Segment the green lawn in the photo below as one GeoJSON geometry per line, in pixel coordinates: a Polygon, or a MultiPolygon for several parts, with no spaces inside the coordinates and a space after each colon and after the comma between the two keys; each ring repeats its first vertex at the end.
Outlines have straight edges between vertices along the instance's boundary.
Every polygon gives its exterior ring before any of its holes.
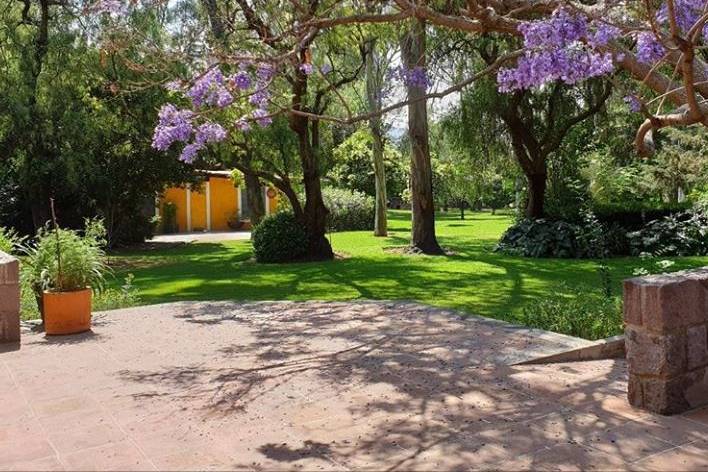
{"type": "MultiPolygon", "coordinates": [[[[112,263],[117,264],[115,287],[128,272],[133,273],[142,303],[155,303],[182,300],[307,300],[393,299],[413,300],[506,320],[515,320],[525,305],[532,304],[557,291],[560,283],[592,289],[601,286],[596,261],[513,257],[493,252],[494,244],[511,221],[510,216],[472,213],[462,222],[456,214],[438,215],[437,230],[440,243],[456,255],[442,257],[410,256],[383,251],[385,247],[401,246],[408,243],[409,212],[391,211],[390,216],[390,238],[375,238],[368,232],[333,233],[331,239],[335,251],[343,255],[342,259],[320,263],[261,265],[253,261],[249,241],[193,244],[156,251],[122,252],[111,256],[112,263]]],[[[618,296],[621,292],[621,280],[643,263],[637,258],[609,259],[614,288],[618,296]]],[[[674,269],[708,264],[708,257],[678,258],[674,269]]]]}

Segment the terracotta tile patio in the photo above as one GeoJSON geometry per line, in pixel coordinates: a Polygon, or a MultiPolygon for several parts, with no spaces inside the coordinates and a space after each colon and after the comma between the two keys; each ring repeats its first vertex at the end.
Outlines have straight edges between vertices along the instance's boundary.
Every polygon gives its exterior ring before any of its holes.
{"type": "Polygon", "coordinates": [[[516,367],[511,363],[584,344],[579,340],[476,318],[462,320],[454,313],[409,303],[363,303],[177,303],[102,313],[95,317],[94,332],[71,337],[46,338],[40,334],[24,333],[21,350],[0,349],[0,469],[21,470],[226,470],[448,470],[452,469],[535,470],[597,469],[606,470],[708,470],[708,408],[676,417],[659,417],[632,409],[625,400],[626,370],[622,360],[516,367]]]}

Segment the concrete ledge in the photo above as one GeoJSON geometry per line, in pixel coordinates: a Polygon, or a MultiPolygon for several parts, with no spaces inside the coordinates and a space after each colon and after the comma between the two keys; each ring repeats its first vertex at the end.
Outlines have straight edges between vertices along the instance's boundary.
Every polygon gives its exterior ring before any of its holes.
{"type": "Polygon", "coordinates": [[[544,364],[574,362],[600,360],[621,358],[625,358],[625,338],[623,334],[597,341],[593,344],[586,346],[549,355],[521,362],[515,365],[523,365],[544,364]]]}
{"type": "Polygon", "coordinates": [[[16,343],[20,341],[20,296],[19,273],[19,261],[15,258],[5,253],[0,251],[0,343],[16,343]]]}

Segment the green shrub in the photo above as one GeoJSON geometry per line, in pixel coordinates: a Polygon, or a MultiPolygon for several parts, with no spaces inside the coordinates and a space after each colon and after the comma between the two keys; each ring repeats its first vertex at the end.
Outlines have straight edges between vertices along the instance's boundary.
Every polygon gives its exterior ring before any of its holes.
{"type": "Polygon", "coordinates": [[[592,213],[586,213],[578,224],[562,221],[522,219],[508,229],[503,235],[496,249],[506,253],[538,258],[544,257],[567,258],[600,258],[609,256],[607,233],[605,228],[592,213]]]}
{"type": "Polygon", "coordinates": [[[13,253],[21,243],[23,238],[20,237],[13,229],[9,228],[0,227],[0,251],[4,252],[8,254],[13,253]]]}
{"type": "Polygon", "coordinates": [[[613,297],[608,297],[601,293],[578,289],[570,289],[562,283],[552,294],[524,308],[520,321],[523,325],[592,340],[601,339],[623,333],[623,318],[620,300],[613,297]]]}
{"type": "Polygon", "coordinates": [[[328,187],[322,188],[323,198],[326,206],[330,212],[328,216],[328,228],[332,231],[340,231],[373,230],[374,226],[375,210],[375,204],[373,198],[363,193],[346,189],[328,187]]]}
{"type": "Polygon", "coordinates": [[[288,262],[302,257],[306,252],[308,240],[306,230],[296,219],[292,213],[280,212],[265,217],[254,229],[252,233],[252,240],[256,261],[264,263],[288,262]]]}
{"type": "Polygon", "coordinates": [[[177,233],[179,228],[178,227],[176,215],[177,211],[176,205],[172,202],[167,201],[163,204],[161,216],[162,232],[168,234],[177,233]]]}
{"type": "Polygon", "coordinates": [[[628,234],[632,255],[638,255],[646,253],[656,256],[683,256],[708,254],[708,215],[701,210],[696,209],[691,211],[670,215],[650,222],[641,229],[628,234]]]}

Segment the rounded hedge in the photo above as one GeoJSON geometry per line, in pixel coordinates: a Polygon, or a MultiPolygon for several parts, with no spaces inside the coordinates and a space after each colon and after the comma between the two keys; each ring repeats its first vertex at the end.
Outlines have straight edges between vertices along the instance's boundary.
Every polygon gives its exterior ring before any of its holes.
{"type": "Polygon", "coordinates": [[[325,205],[329,210],[327,219],[328,229],[335,232],[342,231],[374,230],[375,208],[374,198],[363,193],[347,189],[328,187],[322,189],[323,198],[325,205]]]}
{"type": "Polygon", "coordinates": [[[265,217],[254,229],[252,235],[252,242],[257,262],[268,263],[287,262],[303,257],[307,249],[308,237],[305,229],[296,219],[292,213],[280,212],[265,217]]]}

